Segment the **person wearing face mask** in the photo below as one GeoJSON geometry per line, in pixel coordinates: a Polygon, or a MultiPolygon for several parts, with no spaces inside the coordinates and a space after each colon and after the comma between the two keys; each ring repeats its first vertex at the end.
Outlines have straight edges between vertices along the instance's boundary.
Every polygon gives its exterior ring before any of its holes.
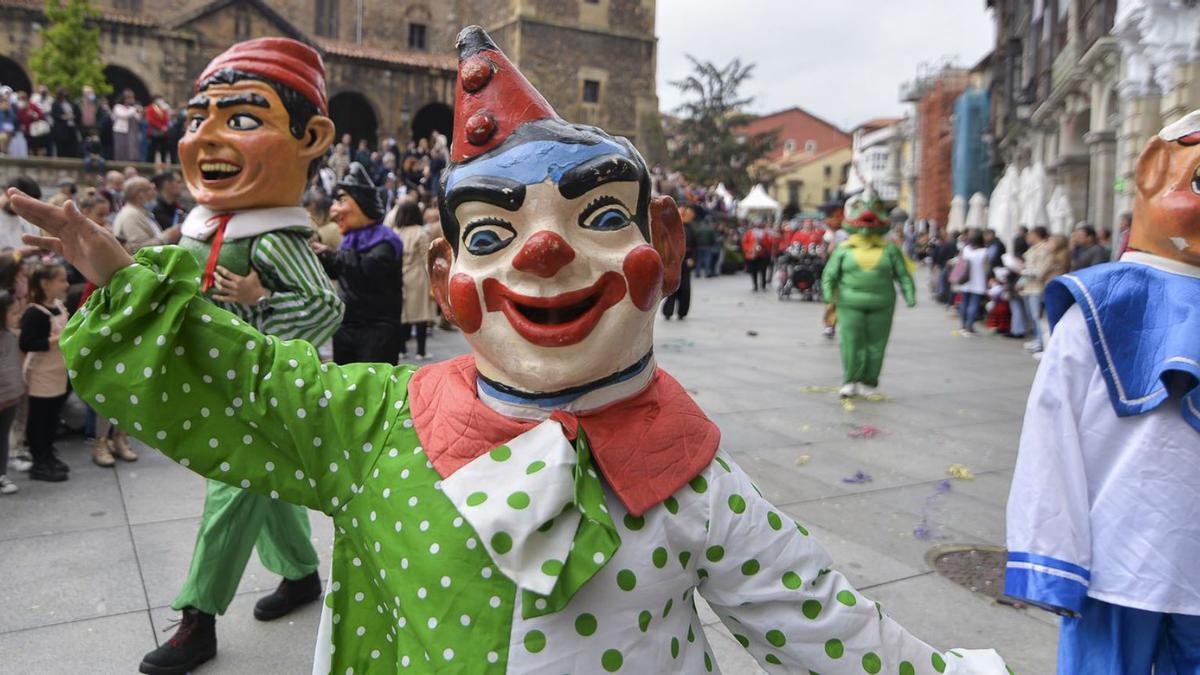
{"type": "Polygon", "coordinates": [[[144,247],[177,243],[180,238],[180,225],[175,225],[163,230],[152,214],[156,204],[156,191],[152,182],[142,177],[135,177],[125,182],[124,187],[125,204],[114,218],[113,231],[117,238],[133,253],[144,247]]]}
{"type": "Polygon", "coordinates": [[[336,363],[374,362],[396,364],[400,350],[402,287],[401,269],[403,245],[396,233],[382,222],[385,213],[380,195],[363,166],[354,161],[336,187],[330,217],[344,236],[336,250],[319,243],[312,244],[327,274],[339,283],[339,293],[346,307],[342,325],[333,338],[333,356],[336,363]]]}

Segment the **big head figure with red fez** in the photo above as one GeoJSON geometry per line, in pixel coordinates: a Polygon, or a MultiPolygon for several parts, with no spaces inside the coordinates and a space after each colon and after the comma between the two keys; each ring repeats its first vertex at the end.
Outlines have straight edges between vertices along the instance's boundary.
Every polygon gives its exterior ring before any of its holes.
{"type": "Polygon", "coordinates": [[[263,38],[237,43],[211,61],[196,81],[196,94],[187,104],[187,128],[178,145],[183,176],[196,202],[215,212],[231,212],[257,208],[298,206],[315,161],[322,157],[334,138],[334,126],[328,115],[323,63],[319,54],[305,44],[286,38],[263,38]]]}
{"type": "Polygon", "coordinates": [[[1162,130],[1148,145],[1139,159],[1136,172],[1137,195],[1134,206],[1134,218],[1130,236],[1130,248],[1200,267],[1200,109],[1162,130]]]}
{"type": "Polygon", "coordinates": [[[565,123],[479,27],[468,27],[458,37],[460,66],[451,165],[442,175],[440,207],[445,238],[434,243],[429,259],[434,294],[445,315],[462,329],[472,347],[479,373],[489,381],[527,393],[543,394],[579,388],[650,365],[654,307],[678,285],[684,234],[678,212],[669,197],[652,200],[645,161],[626,139],[614,137],[597,128],[565,123]]]}

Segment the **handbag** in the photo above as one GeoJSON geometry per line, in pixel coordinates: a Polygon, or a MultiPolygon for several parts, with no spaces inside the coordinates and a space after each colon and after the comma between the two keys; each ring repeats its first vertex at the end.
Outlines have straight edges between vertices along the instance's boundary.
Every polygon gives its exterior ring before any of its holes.
{"type": "Polygon", "coordinates": [[[948,275],[947,279],[950,284],[958,285],[966,282],[969,276],[969,269],[968,262],[963,258],[960,257],[955,259],[952,267],[948,275]]]}
{"type": "Polygon", "coordinates": [[[51,130],[51,126],[49,122],[43,119],[31,121],[29,126],[30,132],[30,136],[35,137],[41,137],[49,134],[51,130]]]}

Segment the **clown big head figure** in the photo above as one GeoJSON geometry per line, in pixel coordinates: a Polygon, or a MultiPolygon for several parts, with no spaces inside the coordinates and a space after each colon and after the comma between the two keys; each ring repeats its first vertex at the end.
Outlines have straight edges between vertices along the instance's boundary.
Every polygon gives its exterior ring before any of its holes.
{"type": "Polygon", "coordinates": [[[1136,170],[1137,194],[1130,243],[1131,248],[1180,261],[1195,266],[1200,266],[1200,109],[1162,130],[1148,145],[1139,159],[1136,170]]]}
{"type": "Polygon", "coordinates": [[[298,206],[309,176],[333,140],[335,127],[329,117],[324,84],[324,68],[319,54],[305,44],[287,38],[262,38],[236,44],[211,61],[196,82],[196,95],[187,103],[187,129],[179,144],[180,161],[187,186],[198,203],[216,212],[231,212],[253,208],[298,206]]]}
{"type": "Polygon", "coordinates": [[[460,66],[451,167],[443,173],[439,199],[445,238],[434,243],[429,256],[433,291],[445,315],[463,330],[474,351],[480,375],[496,383],[532,393],[558,392],[587,385],[646,365],[651,358],[653,314],[658,301],[678,285],[683,234],[678,212],[670,198],[651,200],[647,167],[627,139],[613,137],[598,128],[565,123],[479,27],[468,27],[458,37],[460,66]]]}

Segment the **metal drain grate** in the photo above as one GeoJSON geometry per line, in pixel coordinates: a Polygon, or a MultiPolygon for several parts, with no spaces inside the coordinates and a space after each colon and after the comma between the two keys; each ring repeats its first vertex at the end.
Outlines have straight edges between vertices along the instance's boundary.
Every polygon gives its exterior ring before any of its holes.
{"type": "Polygon", "coordinates": [[[938,573],[957,584],[970,590],[1010,604],[1014,601],[1003,596],[1007,552],[1003,549],[992,547],[974,547],[954,545],[938,547],[930,551],[926,558],[938,573]]]}

